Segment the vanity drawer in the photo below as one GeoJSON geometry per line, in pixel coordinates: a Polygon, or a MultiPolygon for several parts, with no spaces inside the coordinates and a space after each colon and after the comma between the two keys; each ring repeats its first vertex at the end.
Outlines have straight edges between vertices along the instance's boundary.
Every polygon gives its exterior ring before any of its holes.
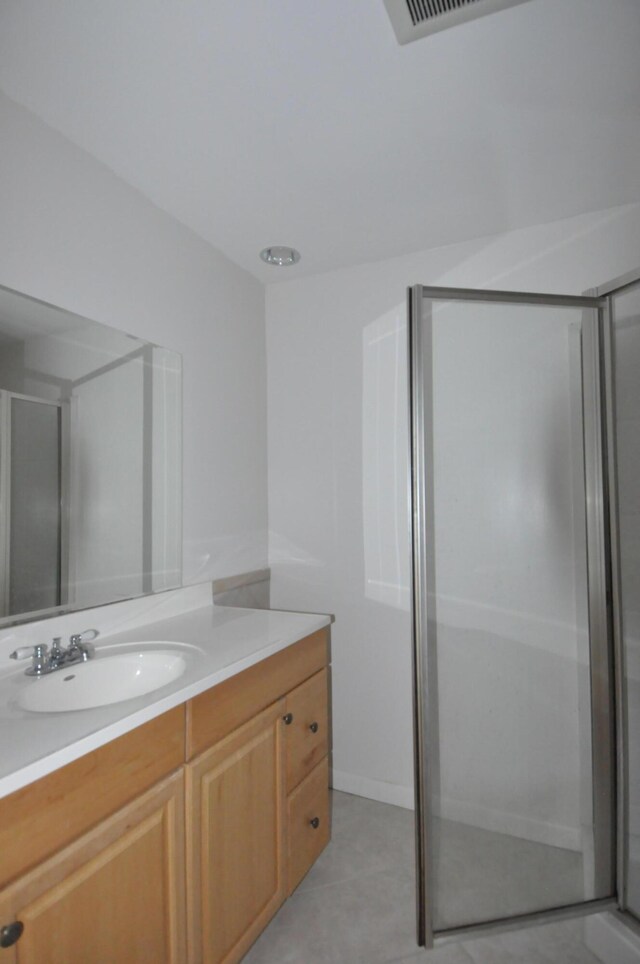
{"type": "Polygon", "coordinates": [[[189,701],[187,705],[187,760],[192,759],[223,738],[328,664],[328,630],[322,629],[221,683],[189,701]]]}
{"type": "Polygon", "coordinates": [[[287,808],[288,846],[288,894],[292,893],[330,840],[330,822],[328,757],[325,757],[288,798],[287,808]]]}
{"type": "Polygon", "coordinates": [[[328,671],[324,669],[287,694],[285,712],[285,738],[287,765],[287,793],[295,788],[314,768],[328,752],[328,671]]]}

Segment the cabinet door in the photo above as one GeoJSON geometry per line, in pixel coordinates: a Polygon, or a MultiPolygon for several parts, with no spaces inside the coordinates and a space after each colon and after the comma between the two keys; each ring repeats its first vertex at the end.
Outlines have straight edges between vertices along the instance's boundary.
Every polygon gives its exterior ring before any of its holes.
{"type": "Polygon", "coordinates": [[[184,847],[183,773],[176,774],[155,787],[4,890],[0,895],[0,927],[19,919],[25,928],[17,943],[1,952],[3,964],[112,964],[117,961],[129,964],[181,964],[185,960],[184,847]]]}
{"type": "Polygon", "coordinates": [[[192,963],[219,964],[239,961],[284,900],[286,880],[284,829],[285,809],[284,785],[283,722],[284,701],[280,700],[211,748],[187,766],[187,808],[188,818],[187,851],[188,884],[192,889],[188,899],[190,918],[189,924],[190,958],[192,963]]]}

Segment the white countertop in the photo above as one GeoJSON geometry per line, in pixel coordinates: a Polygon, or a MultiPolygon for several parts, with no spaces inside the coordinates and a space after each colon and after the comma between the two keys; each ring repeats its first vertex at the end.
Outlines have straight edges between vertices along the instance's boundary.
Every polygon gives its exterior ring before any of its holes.
{"type": "Polygon", "coordinates": [[[167,711],[330,623],[330,616],[275,611],[226,608],[209,604],[174,616],[99,637],[96,641],[97,657],[114,647],[116,652],[137,642],[162,641],[188,644],[181,652],[188,664],[181,678],[148,695],[98,708],[58,713],[36,713],[21,709],[17,703],[18,688],[37,685],[41,681],[24,676],[25,664],[0,672],[0,799],[167,711]]]}

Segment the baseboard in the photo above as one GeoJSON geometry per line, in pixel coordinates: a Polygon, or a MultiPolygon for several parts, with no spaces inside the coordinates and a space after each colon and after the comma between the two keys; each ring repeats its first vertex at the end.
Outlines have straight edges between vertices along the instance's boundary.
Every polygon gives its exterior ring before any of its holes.
{"type": "Polygon", "coordinates": [[[332,774],[331,784],[334,789],[380,802],[402,807],[406,809],[414,809],[414,788],[371,779],[366,777],[333,769],[332,774]]]}
{"type": "Polygon", "coordinates": [[[637,964],[640,960],[640,937],[615,916],[609,913],[601,913],[585,918],[585,942],[588,948],[605,964],[637,964]]]}
{"type": "MultiPolygon", "coordinates": [[[[450,799],[443,799],[436,815],[445,819],[547,845],[577,851],[581,850],[581,829],[556,825],[521,816],[450,799]]],[[[414,788],[390,783],[334,769],[332,773],[332,785],[334,789],[388,804],[414,809],[414,788]]]]}
{"type": "Polygon", "coordinates": [[[554,824],[517,814],[453,799],[442,798],[440,802],[439,813],[437,806],[435,815],[444,819],[546,845],[579,852],[582,848],[581,829],[554,824]]]}

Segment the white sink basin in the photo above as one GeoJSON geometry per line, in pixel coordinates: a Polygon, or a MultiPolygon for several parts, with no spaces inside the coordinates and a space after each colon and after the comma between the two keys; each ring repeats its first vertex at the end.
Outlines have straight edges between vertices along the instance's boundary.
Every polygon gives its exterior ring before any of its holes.
{"type": "Polygon", "coordinates": [[[102,657],[61,669],[39,679],[33,680],[20,691],[17,703],[24,709],[37,712],[61,712],[86,709],[120,702],[147,694],[177,679],[185,672],[186,661],[183,655],[169,650],[147,650],[102,657]]]}

